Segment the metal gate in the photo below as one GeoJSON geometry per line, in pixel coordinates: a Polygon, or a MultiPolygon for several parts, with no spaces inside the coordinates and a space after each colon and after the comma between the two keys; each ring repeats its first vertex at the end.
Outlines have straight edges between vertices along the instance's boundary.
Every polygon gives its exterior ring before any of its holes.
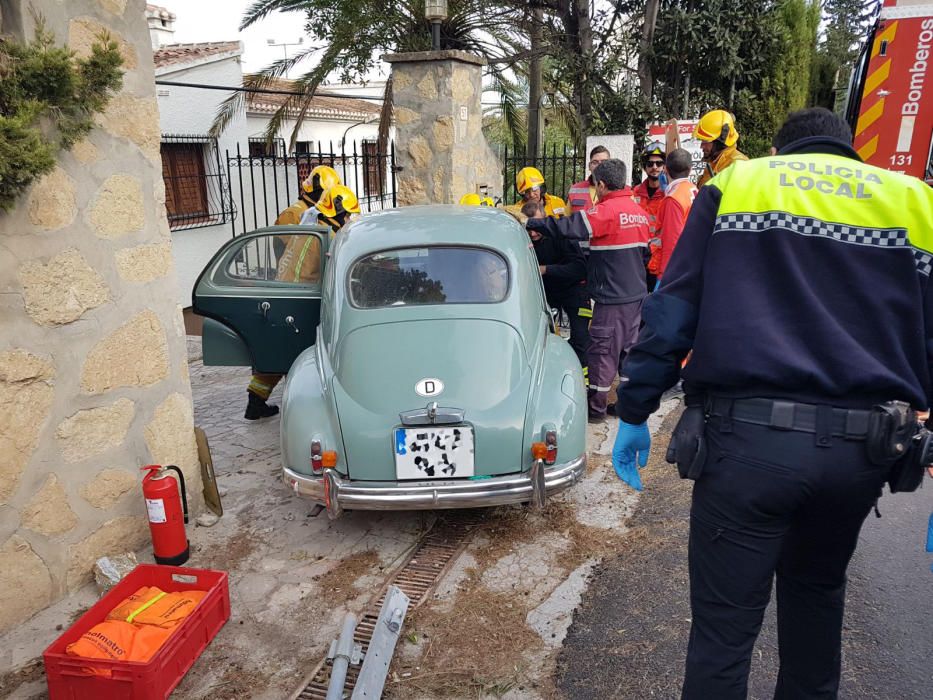
{"type": "Polygon", "coordinates": [[[334,149],[333,143],[299,142],[299,151],[290,155],[285,154],[284,142],[277,140],[270,149],[264,139],[249,141],[248,152],[243,153],[238,143],[235,153],[226,152],[227,174],[233,200],[239,214],[231,223],[234,235],[243,234],[261,227],[273,225],[279,213],[298,198],[302,182],[316,165],[332,166],[339,174],[342,182],[356,193],[363,213],[396,207],[396,167],[394,142],[390,144],[387,153],[380,152],[375,141],[352,142],[352,150],[334,149]]]}
{"type": "Polygon", "coordinates": [[[585,154],[565,145],[559,148],[556,144],[549,147],[545,146],[536,158],[530,159],[525,156],[505,148],[502,158],[503,164],[503,203],[507,205],[519,201],[515,181],[515,177],[518,171],[527,166],[537,167],[544,177],[546,191],[565,199],[571,185],[585,178],[588,174],[585,154]]]}

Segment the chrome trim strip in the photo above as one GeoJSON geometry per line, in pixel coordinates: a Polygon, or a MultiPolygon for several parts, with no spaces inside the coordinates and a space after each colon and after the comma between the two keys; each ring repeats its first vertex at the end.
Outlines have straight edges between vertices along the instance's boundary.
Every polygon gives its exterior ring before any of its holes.
{"type": "MultiPolygon", "coordinates": [[[[365,482],[344,480],[335,470],[325,470],[329,488],[330,512],[338,514],[344,510],[406,510],[483,507],[528,502],[534,499],[532,480],[529,473],[437,484],[421,482],[410,484],[403,482],[365,482]]],[[[573,460],[545,468],[543,480],[547,497],[573,486],[585,473],[587,458],[585,454],[573,460]]],[[[295,493],[325,505],[324,478],[304,475],[283,466],[283,480],[295,493]]]]}

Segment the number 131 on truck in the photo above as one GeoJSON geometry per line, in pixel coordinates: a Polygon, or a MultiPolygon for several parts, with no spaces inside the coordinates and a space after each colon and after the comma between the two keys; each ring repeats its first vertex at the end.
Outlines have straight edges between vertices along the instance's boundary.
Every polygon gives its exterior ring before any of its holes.
{"type": "Polygon", "coordinates": [[[930,67],[933,62],[933,0],[919,3],[915,0],[885,0],[878,19],[869,35],[852,74],[846,116],[853,129],[855,148],[865,162],[925,179],[928,184],[933,185],[933,71],[930,67]]]}

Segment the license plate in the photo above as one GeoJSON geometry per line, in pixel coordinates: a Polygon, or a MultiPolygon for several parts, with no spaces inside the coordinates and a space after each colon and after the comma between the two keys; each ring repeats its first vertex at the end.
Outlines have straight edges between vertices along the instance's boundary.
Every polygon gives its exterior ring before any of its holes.
{"type": "Polygon", "coordinates": [[[395,430],[395,459],[397,480],[416,480],[472,477],[474,473],[474,439],[473,430],[470,426],[447,427],[424,427],[415,428],[400,428],[395,430]]]}

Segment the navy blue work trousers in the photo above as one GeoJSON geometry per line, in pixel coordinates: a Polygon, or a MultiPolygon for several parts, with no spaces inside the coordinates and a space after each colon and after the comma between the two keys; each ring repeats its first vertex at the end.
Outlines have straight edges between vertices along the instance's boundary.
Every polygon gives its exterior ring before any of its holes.
{"type": "Polygon", "coordinates": [[[682,697],[686,700],[745,700],[751,655],[775,583],[780,665],[774,698],[800,700],[837,697],[840,676],[841,642],[847,567],[856,546],[860,528],[881,493],[887,471],[868,462],[864,442],[833,437],[829,446],[817,446],[814,434],[780,430],[712,416],[706,427],[708,450],[705,466],[693,489],[689,546],[689,561],[692,620],[682,697]]]}

